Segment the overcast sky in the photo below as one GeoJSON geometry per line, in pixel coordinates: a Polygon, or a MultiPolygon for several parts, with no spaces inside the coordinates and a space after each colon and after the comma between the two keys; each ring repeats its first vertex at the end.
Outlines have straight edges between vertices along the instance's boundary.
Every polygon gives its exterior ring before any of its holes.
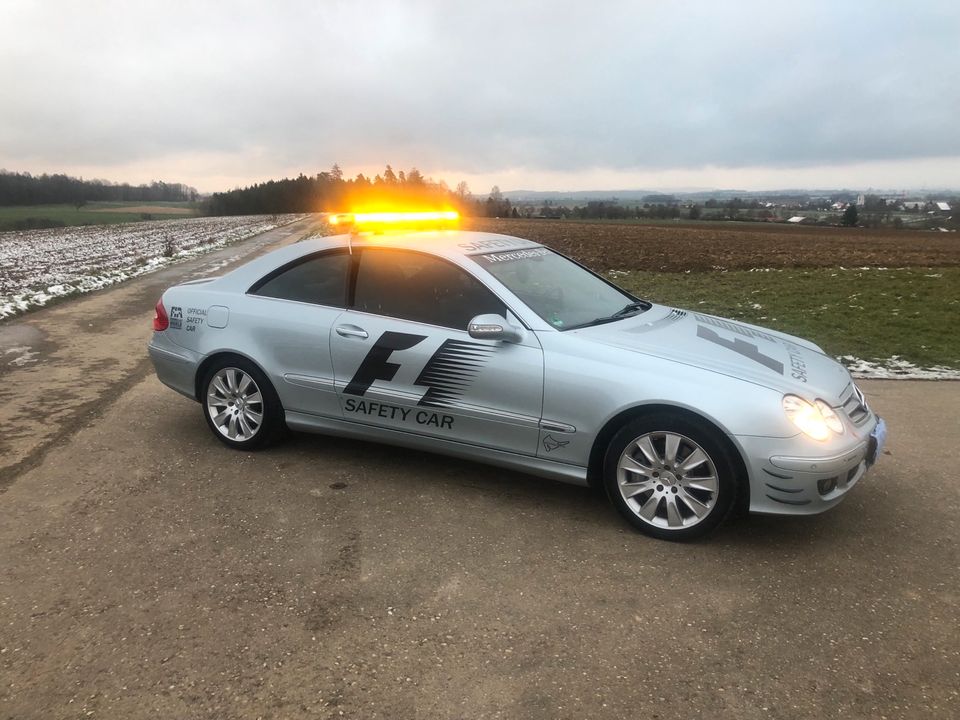
{"type": "Polygon", "coordinates": [[[887,188],[960,186],[960,1],[901,2],[792,0],[676,2],[432,0],[273,2],[73,2],[0,0],[0,167],[12,171],[59,172],[138,183],[158,179],[185,182],[208,192],[273,178],[325,170],[337,161],[348,175],[417,166],[425,175],[486,193],[494,183],[505,189],[877,187],[887,188]]]}

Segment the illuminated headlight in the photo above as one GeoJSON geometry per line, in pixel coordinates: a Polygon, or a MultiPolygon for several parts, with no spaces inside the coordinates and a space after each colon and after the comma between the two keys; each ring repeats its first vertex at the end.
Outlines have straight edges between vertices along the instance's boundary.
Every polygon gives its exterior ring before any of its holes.
{"type": "Polygon", "coordinates": [[[825,441],[830,438],[832,434],[842,434],[844,430],[841,420],[827,403],[818,399],[813,404],[795,395],[786,395],[783,399],[783,407],[787,416],[796,427],[811,438],[818,441],[825,441]]]}
{"type": "Polygon", "coordinates": [[[836,434],[843,434],[844,428],[841,420],[832,407],[823,400],[817,399],[814,403],[830,430],[836,434]]]}

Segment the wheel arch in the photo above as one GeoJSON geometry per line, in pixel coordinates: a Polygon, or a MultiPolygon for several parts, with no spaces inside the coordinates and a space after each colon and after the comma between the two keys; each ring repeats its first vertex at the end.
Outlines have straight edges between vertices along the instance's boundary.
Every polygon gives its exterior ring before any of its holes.
{"type": "Polygon", "coordinates": [[[741,449],[731,438],[729,433],[716,421],[687,407],[665,403],[652,403],[633,406],[623,409],[608,420],[597,434],[591,448],[588,467],[588,484],[594,488],[602,488],[603,463],[607,448],[611,440],[622,427],[635,419],[665,413],[684,416],[697,422],[703,423],[715,430],[719,441],[728,451],[735,465],[738,485],[735,511],[745,511],[749,506],[750,488],[748,468],[741,449]]]}
{"type": "Polygon", "coordinates": [[[271,382],[269,376],[261,365],[255,360],[249,356],[232,350],[220,350],[210,354],[203,359],[197,367],[194,380],[194,399],[200,403],[203,393],[201,384],[209,369],[219,361],[229,358],[238,358],[250,363],[256,367],[268,382],[271,382]]]}

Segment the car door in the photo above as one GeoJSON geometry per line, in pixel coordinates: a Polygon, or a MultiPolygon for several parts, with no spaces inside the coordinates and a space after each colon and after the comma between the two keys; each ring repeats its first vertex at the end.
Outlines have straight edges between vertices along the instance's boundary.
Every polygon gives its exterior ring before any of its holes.
{"type": "Polygon", "coordinates": [[[347,421],[531,455],[536,455],[543,398],[543,353],[535,334],[528,331],[519,343],[472,339],[466,331],[470,318],[485,313],[508,314],[503,302],[464,269],[428,253],[367,247],[357,253],[353,306],[337,319],[331,341],[335,380],[344,416],[347,421]]]}
{"type": "Polygon", "coordinates": [[[338,418],[342,416],[334,384],[334,373],[330,350],[330,335],[337,318],[344,312],[351,259],[347,251],[338,249],[319,253],[302,258],[271,273],[256,283],[247,294],[244,305],[249,338],[257,345],[247,350],[258,361],[270,378],[286,410],[338,418]]]}

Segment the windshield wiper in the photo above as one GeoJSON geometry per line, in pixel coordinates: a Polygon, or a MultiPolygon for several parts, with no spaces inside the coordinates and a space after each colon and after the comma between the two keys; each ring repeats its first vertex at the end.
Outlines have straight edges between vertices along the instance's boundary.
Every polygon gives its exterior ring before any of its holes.
{"type": "Polygon", "coordinates": [[[652,306],[648,301],[635,301],[625,306],[616,312],[609,316],[599,317],[587,322],[564,328],[564,330],[570,330],[593,326],[617,321],[638,311],[644,311],[649,310],[652,306]]]}
{"type": "Polygon", "coordinates": [[[640,310],[645,311],[650,309],[651,304],[645,301],[636,301],[628,304],[609,317],[613,318],[617,318],[632,314],[633,313],[640,310]]]}

